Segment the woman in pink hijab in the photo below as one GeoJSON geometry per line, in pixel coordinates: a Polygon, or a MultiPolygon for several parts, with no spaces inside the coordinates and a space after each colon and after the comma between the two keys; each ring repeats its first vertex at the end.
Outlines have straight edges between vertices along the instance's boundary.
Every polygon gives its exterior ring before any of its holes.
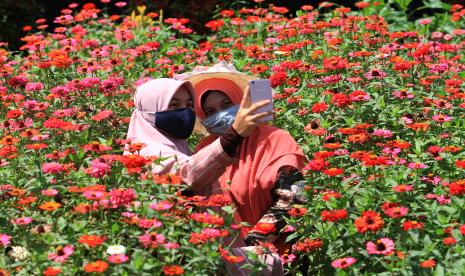
{"type": "MultiPolygon", "coordinates": [[[[224,171],[226,167],[238,161],[228,153],[229,144],[227,140],[221,138],[214,141],[203,150],[193,155],[189,149],[186,139],[191,135],[195,124],[195,117],[193,100],[194,90],[190,82],[165,78],[161,78],[146,82],[138,87],[134,99],[135,109],[131,117],[127,137],[131,141],[145,144],[138,154],[145,156],[154,156],[158,158],[167,158],[158,165],[154,165],[152,172],[159,174],[175,173],[181,176],[184,182],[190,185],[194,193],[207,195],[211,193],[212,185],[224,171]]],[[[267,102],[260,102],[242,109],[244,115],[238,118],[237,127],[243,131],[250,131],[259,124],[258,120],[269,115],[268,113],[252,114],[259,108],[267,104],[267,102]]]]}

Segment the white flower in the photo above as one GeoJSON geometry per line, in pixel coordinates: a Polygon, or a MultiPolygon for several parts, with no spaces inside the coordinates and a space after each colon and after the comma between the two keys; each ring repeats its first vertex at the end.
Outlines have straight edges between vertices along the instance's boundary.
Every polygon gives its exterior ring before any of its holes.
{"type": "Polygon", "coordinates": [[[113,246],[109,246],[106,251],[109,255],[120,254],[125,254],[126,252],[126,248],[122,245],[111,245],[113,246]]]}
{"type": "Polygon", "coordinates": [[[16,262],[22,261],[29,257],[30,253],[25,247],[19,246],[12,246],[12,250],[8,253],[10,257],[14,259],[15,263],[16,262]]]}

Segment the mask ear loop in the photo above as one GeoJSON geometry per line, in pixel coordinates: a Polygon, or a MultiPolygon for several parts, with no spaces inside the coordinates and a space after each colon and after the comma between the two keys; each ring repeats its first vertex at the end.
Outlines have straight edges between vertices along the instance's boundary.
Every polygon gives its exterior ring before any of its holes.
{"type": "Polygon", "coordinates": [[[143,114],[155,114],[158,112],[145,111],[141,111],[137,109],[135,109],[136,111],[141,113],[143,118],[148,122],[154,127],[155,127],[155,122],[151,123],[149,121],[143,114]]]}

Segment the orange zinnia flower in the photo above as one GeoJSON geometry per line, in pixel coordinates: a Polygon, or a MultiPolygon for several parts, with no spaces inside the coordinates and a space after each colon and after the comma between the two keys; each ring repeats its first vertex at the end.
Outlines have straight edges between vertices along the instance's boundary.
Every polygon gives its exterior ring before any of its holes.
{"type": "Polygon", "coordinates": [[[361,217],[357,218],[355,221],[355,225],[356,227],[358,232],[363,233],[367,232],[368,231],[375,232],[382,228],[384,224],[384,222],[379,214],[373,211],[364,211],[361,217]]]}
{"type": "Polygon", "coordinates": [[[367,134],[365,133],[357,133],[359,134],[354,134],[349,136],[348,139],[350,142],[355,143],[361,143],[365,142],[368,138],[367,134]]]}
{"type": "Polygon", "coordinates": [[[102,244],[106,238],[94,235],[82,235],[79,240],[79,243],[85,244],[89,246],[90,247],[95,247],[102,244]]]}
{"type": "Polygon", "coordinates": [[[106,262],[99,260],[98,261],[92,262],[85,265],[84,268],[85,272],[90,273],[94,272],[98,273],[102,273],[108,268],[108,264],[106,262]]]}
{"type": "Polygon", "coordinates": [[[323,173],[329,176],[336,176],[344,173],[344,170],[341,168],[331,168],[324,170],[323,173]]]}
{"type": "Polygon", "coordinates": [[[63,205],[59,204],[61,203],[53,202],[46,202],[39,206],[39,209],[46,211],[51,211],[55,210],[63,205]]]}
{"type": "Polygon", "coordinates": [[[10,135],[8,135],[4,137],[0,140],[0,144],[2,144],[6,146],[13,145],[20,141],[21,140],[10,135]]]}

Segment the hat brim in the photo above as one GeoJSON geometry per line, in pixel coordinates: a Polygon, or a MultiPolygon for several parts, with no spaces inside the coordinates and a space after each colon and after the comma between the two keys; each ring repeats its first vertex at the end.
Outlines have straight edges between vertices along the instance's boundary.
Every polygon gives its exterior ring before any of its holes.
{"type": "Polygon", "coordinates": [[[184,78],[181,80],[186,80],[191,82],[195,89],[196,84],[204,80],[212,78],[221,78],[226,79],[232,81],[237,85],[244,91],[251,80],[257,80],[258,78],[257,77],[238,72],[202,72],[184,78]]]}

